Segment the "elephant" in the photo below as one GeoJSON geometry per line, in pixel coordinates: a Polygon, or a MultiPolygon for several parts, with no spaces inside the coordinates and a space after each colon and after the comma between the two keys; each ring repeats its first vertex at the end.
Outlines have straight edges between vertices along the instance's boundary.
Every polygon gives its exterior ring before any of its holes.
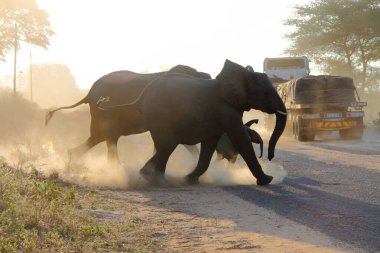
{"type": "MultiPolygon", "coordinates": [[[[45,119],[45,125],[47,125],[55,112],[64,109],[68,109],[76,107],[84,103],[88,103],[90,107],[91,118],[90,133],[90,137],[83,143],[69,150],[69,162],[75,161],[100,142],[106,141],[108,150],[108,160],[119,162],[117,151],[117,143],[120,136],[124,136],[146,132],[147,130],[141,114],[133,110],[127,113],[111,112],[107,112],[98,109],[97,104],[107,102],[110,104],[118,104],[127,101],[134,101],[138,96],[150,82],[160,77],[169,73],[183,73],[197,78],[212,79],[208,73],[200,72],[190,67],[183,65],[176,65],[168,71],[155,73],[145,74],[136,73],[128,70],[112,72],[99,78],[93,85],[86,96],[78,102],[70,106],[61,107],[47,112],[45,119]]],[[[193,152],[197,151],[196,147],[188,147],[189,151],[193,152]]]]}
{"type": "MultiPolygon", "coordinates": [[[[216,150],[218,159],[221,160],[225,158],[226,159],[231,163],[235,163],[238,155],[238,152],[229,139],[226,133],[224,133],[220,138],[217,145],[216,150]]],[[[260,144],[260,158],[262,157],[263,149],[263,141],[260,135],[255,131],[249,128],[253,123],[257,124],[259,120],[255,119],[249,121],[244,124],[246,130],[250,138],[251,142],[258,144],[260,144]]]]}
{"type": "Polygon", "coordinates": [[[258,185],[268,185],[274,178],[264,173],[252,147],[250,138],[242,121],[243,112],[255,109],[270,114],[276,114],[276,124],[268,144],[268,159],[272,160],[277,142],[285,129],[287,117],[287,112],[283,102],[266,74],[249,70],[227,59],[221,71],[215,79],[201,79],[179,74],[170,74],[160,77],[149,84],[135,102],[111,106],[100,102],[99,107],[106,111],[111,110],[120,113],[128,113],[133,110],[141,113],[155,145],[156,152],[146,163],[139,173],[147,180],[155,182],[165,181],[164,177],[167,161],[178,144],[194,145],[201,142],[201,148],[198,162],[195,169],[184,178],[188,184],[199,184],[199,177],[207,170],[221,134],[226,133],[231,142],[245,161],[256,180],[258,185]]]}

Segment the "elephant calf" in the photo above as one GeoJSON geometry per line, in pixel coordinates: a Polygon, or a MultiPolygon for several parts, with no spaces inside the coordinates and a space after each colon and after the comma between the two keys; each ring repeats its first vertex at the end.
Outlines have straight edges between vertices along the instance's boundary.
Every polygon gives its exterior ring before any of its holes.
{"type": "MultiPolygon", "coordinates": [[[[226,133],[221,136],[221,137],[218,142],[216,149],[218,159],[223,160],[221,159],[226,159],[231,163],[235,163],[238,155],[239,153],[233,145],[228,137],[226,133]]],[[[250,138],[252,143],[260,144],[260,158],[262,157],[263,149],[263,141],[260,135],[255,131],[249,128],[253,123],[257,124],[259,120],[256,119],[248,121],[245,125],[245,128],[250,138]]]]}

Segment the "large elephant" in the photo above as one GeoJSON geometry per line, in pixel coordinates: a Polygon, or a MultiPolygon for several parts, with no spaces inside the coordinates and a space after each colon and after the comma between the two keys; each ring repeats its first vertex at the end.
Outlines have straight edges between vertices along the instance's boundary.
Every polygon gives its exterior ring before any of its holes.
{"type": "Polygon", "coordinates": [[[80,101],[73,105],[62,107],[49,111],[46,115],[45,124],[47,125],[55,112],[62,109],[70,109],[85,103],[89,103],[91,116],[90,137],[83,143],[69,150],[69,160],[74,162],[89,150],[100,142],[106,141],[108,150],[108,161],[119,161],[117,153],[117,143],[120,136],[124,136],[141,133],[148,131],[144,122],[142,115],[134,110],[126,112],[105,112],[97,107],[98,103],[106,102],[111,105],[134,101],[150,82],[160,77],[169,73],[180,73],[192,76],[198,78],[211,79],[210,75],[206,73],[198,71],[190,67],[182,65],[177,65],[166,72],[162,72],[146,74],[135,73],[130,71],[119,71],[110,73],[101,77],[95,82],[86,96],[80,101]]]}
{"type": "Polygon", "coordinates": [[[252,109],[260,110],[269,114],[276,114],[276,124],[270,139],[268,149],[268,156],[269,160],[273,159],[276,144],[286,125],[286,109],[283,102],[268,77],[264,74],[251,71],[226,59],[223,68],[215,79],[206,80],[178,74],[167,75],[155,80],[149,85],[135,102],[113,106],[109,106],[105,103],[100,104],[106,111],[110,110],[119,113],[128,113],[132,110],[136,110],[142,114],[147,127],[150,132],[157,150],[151,159],[145,164],[139,173],[149,180],[163,180],[168,159],[178,144],[186,144],[191,145],[201,142],[201,149],[198,163],[194,171],[186,176],[186,181],[191,184],[198,183],[198,179],[207,169],[220,137],[223,133],[227,134],[233,145],[244,159],[253,175],[257,180],[257,185],[268,185],[274,178],[264,173],[257,159],[249,137],[242,121],[243,112],[252,109]]]}

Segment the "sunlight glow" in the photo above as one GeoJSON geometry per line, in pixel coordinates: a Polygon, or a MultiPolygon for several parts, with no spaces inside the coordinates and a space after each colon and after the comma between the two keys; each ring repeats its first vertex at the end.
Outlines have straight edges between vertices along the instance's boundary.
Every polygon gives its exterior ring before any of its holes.
{"type": "MultiPolygon", "coordinates": [[[[128,1],[116,0],[83,0],[79,1],[71,0],[62,1],[56,0],[38,0],[39,5],[49,13],[51,25],[56,34],[51,39],[51,46],[46,50],[24,45],[19,53],[19,69],[28,68],[30,51],[32,51],[34,63],[56,62],[66,64],[71,70],[76,79],[77,85],[83,88],[89,88],[98,77],[114,70],[126,69],[138,72],[153,72],[179,64],[185,64],[209,73],[213,76],[217,75],[227,57],[242,65],[252,65],[256,71],[262,71],[262,63],[265,57],[280,56],[289,43],[282,37],[290,28],[283,26],[283,21],[291,15],[294,5],[307,3],[307,0],[294,0],[280,1],[276,0],[260,1],[238,0],[231,1],[227,0],[218,1],[132,0],[128,1]]],[[[1,64],[0,76],[11,71],[13,62],[12,57],[8,57],[7,61],[1,64]]]]}

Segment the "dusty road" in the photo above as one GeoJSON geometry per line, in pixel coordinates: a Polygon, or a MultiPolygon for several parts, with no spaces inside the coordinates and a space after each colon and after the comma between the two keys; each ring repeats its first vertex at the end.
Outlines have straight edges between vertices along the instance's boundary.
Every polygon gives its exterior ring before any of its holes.
{"type": "Polygon", "coordinates": [[[340,141],[334,136],[325,137],[323,141],[308,143],[299,143],[287,141],[279,153],[279,159],[284,161],[284,167],[288,172],[288,177],[284,180],[284,184],[278,186],[283,197],[272,208],[291,219],[307,226],[339,241],[343,244],[352,245],[358,248],[358,251],[380,252],[380,136],[367,131],[362,141],[340,141]],[[296,213],[291,213],[291,206],[286,205],[287,201],[295,201],[296,213]]]}
{"type": "MultiPolygon", "coordinates": [[[[259,159],[266,171],[275,177],[273,184],[265,187],[256,187],[254,179],[240,157],[237,162],[240,166],[229,167],[225,164],[214,160],[201,180],[202,185],[189,187],[177,182],[195,165],[196,157],[192,156],[182,147],[178,147],[168,162],[167,177],[178,186],[155,188],[144,185],[137,172],[153,153],[153,146],[149,134],[124,137],[119,143],[119,154],[124,166],[117,171],[106,167],[105,145],[97,147],[86,156],[85,161],[87,169],[70,171],[66,174],[59,172],[64,179],[76,184],[85,184],[95,188],[102,187],[97,191],[109,203],[109,207],[99,212],[115,212],[125,216],[135,215],[150,224],[152,238],[162,245],[159,252],[336,252],[380,252],[380,134],[366,130],[363,141],[341,141],[335,135],[325,136],[313,142],[300,143],[289,137],[282,136],[277,146],[275,159],[270,163],[266,158],[259,159]],[[127,205],[134,213],[122,213],[127,205]],[[111,187],[119,190],[106,190],[111,187]]],[[[58,136],[64,135],[65,128],[60,133],[58,128],[51,133],[50,141],[43,145],[48,160],[41,160],[36,166],[47,171],[59,168],[64,169],[67,149],[76,145],[88,135],[86,127],[76,140],[71,135],[65,138],[66,144],[60,146],[60,139],[56,140],[58,136]],[[53,148],[61,151],[61,156],[49,149],[53,148]]],[[[51,122],[56,125],[60,122],[51,122]]]]}
{"type": "MultiPolygon", "coordinates": [[[[208,252],[213,251],[226,252],[380,252],[380,135],[367,131],[362,141],[340,141],[334,136],[324,136],[322,140],[306,143],[300,143],[285,137],[279,143],[274,164],[283,171],[279,173],[272,169],[267,172],[282,175],[274,184],[264,187],[257,187],[245,168],[232,168],[235,174],[244,174],[243,184],[239,183],[239,179],[231,185],[218,185],[207,183],[193,187],[179,186],[171,188],[142,188],[125,191],[105,191],[101,192],[106,198],[123,200],[133,205],[142,219],[148,220],[154,229],[153,236],[163,243],[162,252],[208,252]]],[[[270,164],[264,158],[262,164],[270,164]]],[[[206,173],[213,173],[212,168],[206,173]]]]}

